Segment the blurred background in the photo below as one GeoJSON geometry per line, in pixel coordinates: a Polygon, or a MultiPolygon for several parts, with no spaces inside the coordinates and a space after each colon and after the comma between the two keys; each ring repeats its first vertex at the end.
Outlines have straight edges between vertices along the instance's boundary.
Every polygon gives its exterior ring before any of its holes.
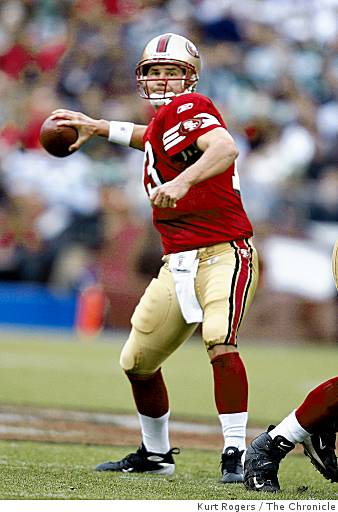
{"type": "Polygon", "coordinates": [[[241,333],[242,337],[283,341],[310,341],[331,344],[338,342],[338,301],[331,268],[331,255],[338,228],[338,0],[111,0],[2,0],[0,7],[0,266],[0,325],[68,329],[90,336],[101,332],[128,328],[130,316],[146,285],[160,268],[162,251],[159,238],[151,226],[151,210],[142,186],[142,152],[119,147],[97,138],[69,157],[61,159],[48,155],[39,145],[39,129],[44,119],[56,108],[79,110],[93,117],[147,123],[153,112],[149,104],[137,96],[134,76],[135,66],[147,41],[160,33],[175,32],[190,38],[199,48],[202,58],[202,72],[198,90],[212,99],[222,114],[240,150],[239,169],[243,202],[254,227],[256,245],[261,257],[261,281],[255,300],[241,333]]]}

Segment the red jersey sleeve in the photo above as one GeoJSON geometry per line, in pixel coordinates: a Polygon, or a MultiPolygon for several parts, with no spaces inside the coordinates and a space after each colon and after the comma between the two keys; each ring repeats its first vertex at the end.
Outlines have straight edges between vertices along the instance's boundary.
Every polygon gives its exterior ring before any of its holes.
{"type": "Polygon", "coordinates": [[[165,151],[170,157],[184,150],[192,144],[203,134],[217,127],[222,127],[227,128],[220,114],[209,98],[193,92],[192,94],[179,96],[168,106],[164,122],[164,127],[162,140],[165,151]]]}

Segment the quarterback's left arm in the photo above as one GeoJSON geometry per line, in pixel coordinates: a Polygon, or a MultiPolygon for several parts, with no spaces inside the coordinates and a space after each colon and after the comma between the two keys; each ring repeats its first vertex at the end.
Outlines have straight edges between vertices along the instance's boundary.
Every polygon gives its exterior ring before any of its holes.
{"type": "Polygon", "coordinates": [[[212,130],[207,132],[198,137],[196,142],[198,147],[203,153],[199,159],[174,179],[154,189],[150,197],[152,205],[162,208],[175,207],[178,200],[184,197],[192,186],[219,174],[226,171],[233,163],[238,155],[238,151],[235,142],[227,130],[222,127],[217,127],[212,130]]]}

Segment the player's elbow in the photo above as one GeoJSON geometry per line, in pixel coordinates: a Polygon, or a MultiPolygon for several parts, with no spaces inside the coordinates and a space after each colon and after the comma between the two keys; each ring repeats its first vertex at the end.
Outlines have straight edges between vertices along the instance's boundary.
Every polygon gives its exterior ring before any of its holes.
{"type": "Polygon", "coordinates": [[[219,161],[221,161],[222,165],[227,164],[227,167],[237,159],[239,153],[236,144],[234,140],[227,131],[223,128],[219,127],[199,137],[197,141],[197,145],[200,150],[205,153],[211,155],[219,161]]]}
{"type": "Polygon", "coordinates": [[[239,155],[239,151],[235,143],[234,141],[230,148],[230,155],[229,155],[232,160],[235,161],[239,155]]]}
{"type": "Polygon", "coordinates": [[[239,152],[235,142],[233,140],[229,141],[229,139],[226,143],[220,144],[220,148],[222,147],[223,158],[228,161],[234,162],[237,158],[239,156],[239,152]]]}

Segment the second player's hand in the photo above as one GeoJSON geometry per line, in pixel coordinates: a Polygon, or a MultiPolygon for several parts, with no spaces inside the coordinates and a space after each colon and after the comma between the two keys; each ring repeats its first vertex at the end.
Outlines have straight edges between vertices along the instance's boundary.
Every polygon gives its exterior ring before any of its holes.
{"type": "Polygon", "coordinates": [[[181,199],[185,196],[188,191],[190,187],[186,184],[178,180],[173,180],[166,183],[153,189],[153,190],[150,196],[150,201],[153,206],[161,208],[176,208],[177,201],[181,199]]]}

